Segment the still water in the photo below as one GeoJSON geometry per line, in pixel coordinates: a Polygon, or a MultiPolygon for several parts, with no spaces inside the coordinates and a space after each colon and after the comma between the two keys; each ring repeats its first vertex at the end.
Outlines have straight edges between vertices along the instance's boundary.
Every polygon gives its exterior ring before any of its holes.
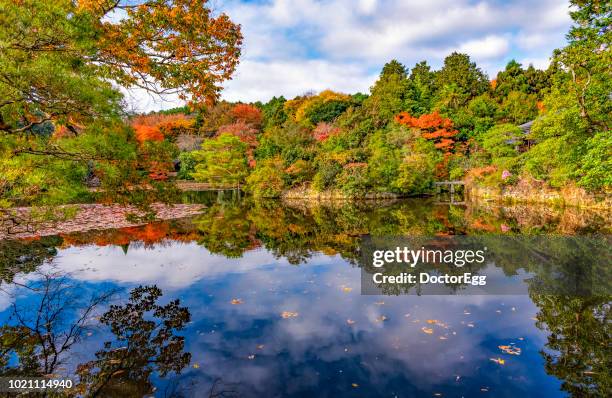
{"type": "Polygon", "coordinates": [[[375,397],[510,397],[607,396],[611,390],[609,295],[551,296],[533,293],[527,285],[531,270],[520,264],[494,265],[502,277],[526,286],[522,295],[361,295],[360,245],[364,236],[506,235],[547,234],[578,236],[609,232],[609,219],[598,214],[533,207],[468,207],[437,205],[424,199],[388,203],[318,206],[272,202],[256,203],[235,196],[208,194],[193,199],[208,205],[200,217],[155,223],[140,227],[0,242],[1,279],[0,297],[0,373],[4,375],[72,377],[78,387],[71,393],[91,396],[260,397],[375,397]]]}

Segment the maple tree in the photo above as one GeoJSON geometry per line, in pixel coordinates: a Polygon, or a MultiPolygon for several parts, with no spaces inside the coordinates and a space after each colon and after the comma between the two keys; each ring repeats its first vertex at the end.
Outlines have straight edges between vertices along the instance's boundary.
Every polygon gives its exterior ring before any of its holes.
{"type": "Polygon", "coordinates": [[[253,105],[240,103],[234,106],[232,110],[232,114],[236,121],[244,123],[253,127],[257,129],[261,127],[262,122],[263,118],[261,110],[253,105]]]}
{"type": "Polygon", "coordinates": [[[193,105],[205,101],[211,103],[218,98],[221,87],[220,83],[229,78],[237,65],[242,41],[240,26],[233,23],[226,14],[213,15],[212,10],[207,7],[208,0],[150,0],[146,1],[82,0],[77,3],[77,11],[85,11],[95,18],[94,26],[99,34],[92,60],[100,64],[110,76],[122,84],[129,86],[134,85],[159,94],[176,94],[182,99],[189,100],[193,105]],[[104,17],[114,12],[122,12],[126,17],[118,21],[104,17]]]}
{"type": "Polygon", "coordinates": [[[396,122],[407,127],[412,128],[420,129],[421,133],[421,137],[433,141],[436,148],[448,153],[453,151],[455,144],[455,137],[459,134],[457,130],[453,129],[453,122],[448,118],[442,117],[437,110],[434,112],[415,117],[406,112],[402,112],[395,117],[396,122]]]}

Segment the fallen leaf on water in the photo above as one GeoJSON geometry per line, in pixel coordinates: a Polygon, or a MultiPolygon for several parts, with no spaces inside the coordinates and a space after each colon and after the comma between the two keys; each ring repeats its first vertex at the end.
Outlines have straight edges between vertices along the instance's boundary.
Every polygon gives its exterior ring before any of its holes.
{"type": "Polygon", "coordinates": [[[347,319],[347,324],[351,325],[355,323],[355,321],[350,319],[347,319]]]}
{"type": "Polygon", "coordinates": [[[438,321],[433,319],[429,319],[425,321],[429,324],[437,324],[438,322],[438,321]]]}
{"type": "Polygon", "coordinates": [[[382,322],[386,320],[387,318],[386,316],[382,315],[380,317],[376,318],[376,322],[382,322]]]}
{"type": "Polygon", "coordinates": [[[383,305],[386,303],[383,301],[379,301],[381,302],[375,302],[375,305],[383,305]]]}
{"type": "Polygon", "coordinates": [[[281,315],[281,317],[285,319],[295,317],[299,316],[297,312],[283,311],[281,315]]]}
{"type": "Polygon", "coordinates": [[[264,348],[264,345],[262,344],[258,345],[255,347],[260,350],[264,348]]]}
{"type": "Polygon", "coordinates": [[[347,293],[352,291],[352,288],[350,287],[343,287],[343,292],[347,293]]]}
{"type": "Polygon", "coordinates": [[[500,365],[504,365],[505,364],[505,360],[500,358],[490,358],[490,360],[500,365]]]}
{"type": "Polygon", "coordinates": [[[236,305],[243,304],[243,303],[242,299],[236,298],[234,299],[232,299],[231,302],[232,305],[236,305]]]}
{"type": "Polygon", "coordinates": [[[354,388],[358,388],[360,386],[356,383],[352,383],[352,387],[354,388]]]}
{"type": "Polygon", "coordinates": [[[201,366],[197,363],[195,363],[191,366],[195,369],[197,369],[201,366]]]}
{"type": "Polygon", "coordinates": [[[520,355],[521,353],[521,349],[518,347],[517,347],[510,345],[501,345],[497,347],[504,352],[511,355],[520,355]]]}
{"type": "Polygon", "coordinates": [[[432,334],[433,333],[433,329],[432,328],[422,327],[421,329],[424,333],[428,334],[432,334]]]}

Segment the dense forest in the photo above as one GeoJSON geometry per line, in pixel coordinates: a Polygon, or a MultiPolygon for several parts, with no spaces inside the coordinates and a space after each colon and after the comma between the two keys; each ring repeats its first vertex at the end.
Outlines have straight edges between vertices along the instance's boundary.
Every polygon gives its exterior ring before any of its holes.
{"type": "Polygon", "coordinates": [[[416,195],[431,193],[434,180],[463,180],[490,186],[511,185],[523,180],[535,180],[553,187],[579,187],[591,192],[609,192],[612,182],[610,118],[611,110],[611,4],[597,1],[573,1],[571,15],[575,23],[567,35],[568,46],[554,51],[549,69],[541,70],[512,61],[494,77],[487,76],[466,54],[451,53],[438,71],[423,61],[409,68],[394,59],[385,65],[369,93],[346,94],[328,90],[287,99],[279,95],[264,103],[231,103],[218,100],[222,82],[230,77],[239,59],[241,39],[240,28],[223,15],[214,18],[203,1],[151,1],[140,7],[125,6],[128,18],[114,24],[104,18],[117,2],[45,2],[30,0],[0,5],[0,65],[4,73],[0,74],[0,202],[5,208],[19,203],[42,204],[74,202],[90,195],[90,186],[100,187],[110,201],[128,200],[143,202],[160,199],[175,178],[226,186],[239,186],[257,197],[277,197],[287,190],[337,191],[347,196],[361,196],[370,193],[416,195]],[[137,86],[159,93],[177,92],[189,103],[185,107],[147,115],[127,115],[121,96],[111,81],[127,86],[137,86]],[[158,194],[135,195],[135,186],[154,186],[158,194]],[[185,18],[198,18],[198,32],[184,22],[185,18]]]}

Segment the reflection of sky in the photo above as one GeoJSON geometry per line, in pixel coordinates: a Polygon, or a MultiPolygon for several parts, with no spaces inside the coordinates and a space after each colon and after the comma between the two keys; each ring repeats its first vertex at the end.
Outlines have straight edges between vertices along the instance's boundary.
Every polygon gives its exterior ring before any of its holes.
{"type": "MultiPolygon", "coordinates": [[[[193,244],[167,243],[150,249],[130,247],[126,255],[119,247],[88,246],[61,250],[52,264],[83,285],[103,287],[114,285],[127,288],[140,284],[157,284],[165,293],[164,301],[177,298],[191,310],[192,320],[185,332],[187,349],[198,366],[187,369],[175,381],[181,386],[197,383],[192,392],[194,396],[209,388],[214,379],[220,378],[243,396],[336,396],[340,394],[359,396],[433,396],[436,392],[448,396],[472,396],[488,390],[489,397],[526,395],[535,390],[541,396],[558,396],[559,382],[545,374],[539,352],[545,341],[545,335],[535,327],[533,319],[537,309],[527,296],[363,296],[359,293],[360,271],[337,256],[314,256],[307,264],[296,266],[275,258],[265,250],[247,252],[241,259],[229,259],[211,254],[202,247],[193,244]],[[497,347],[515,342],[523,351],[520,356],[505,355],[497,347]],[[297,313],[296,317],[283,319],[280,314],[285,311],[297,313]],[[498,357],[506,360],[505,365],[498,365],[489,359],[498,357]],[[242,304],[232,306],[231,299],[242,299],[242,304]],[[424,333],[423,328],[433,329],[431,334],[424,333]]],[[[84,342],[80,352],[98,349],[97,333],[84,342]]]]}

